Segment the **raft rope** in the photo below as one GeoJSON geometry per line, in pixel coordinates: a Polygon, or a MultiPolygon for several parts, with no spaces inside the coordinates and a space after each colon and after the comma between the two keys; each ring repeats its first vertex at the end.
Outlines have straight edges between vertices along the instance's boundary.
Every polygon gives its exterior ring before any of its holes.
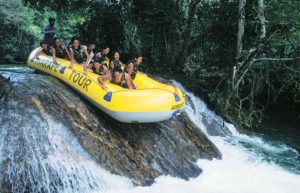
{"type": "Polygon", "coordinates": [[[167,82],[166,85],[172,86],[174,88],[175,94],[179,95],[178,94],[177,86],[176,88],[175,85],[172,84],[167,82]]]}

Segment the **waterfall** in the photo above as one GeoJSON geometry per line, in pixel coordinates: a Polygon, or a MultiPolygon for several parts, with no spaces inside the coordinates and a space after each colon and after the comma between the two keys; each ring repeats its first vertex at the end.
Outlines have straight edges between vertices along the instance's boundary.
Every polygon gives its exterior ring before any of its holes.
{"type": "MultiPolygon", "coordinates": [[[[42,113],[42,116],[38,116],[33,110],[24,106],[16,101],[13,101],[6,105],[16,108],[4,113],[2,108],[0,111],[1,116],[0,124],[0,183],[0,192],[5,192],[9,191],[17,193],[26,192],[41,192],[45,193],[56,192],[73,193],[75,192],[86,193],[94,191],[100,191],[116,187],[123,188],[127,188],[132,186],[130,180],[120,176],[112,174],[100,167],[85,151],[81,146],[74,135],[64,126],[58,123],[49,116],[45,111],[38,100],[33,95],[32,100],[42,113]],[[15,109],[21,109],[26,108],[26,114],[19,112],[15,109]],[[26,121],[30,122],[31,127],[23,126],[26,121]],[[15,122],[12,127],[11,121],[15,122]]],[[[24,75],[18,75],[19,81],[24,80],[24,75]]]]}
{"type": "MultiPolygon", "coordinates": [[[[186,109],[187,114],[190,118],[220,150],[223,156],[221,160],[215,159],[211,160],[199,159],[196,164],[204,171],[197,177],[188,181],[168,176],[161,176],[156,179],[154,184],[146,187],[134,186],[130,179],[113,174],[104,169],[88,154],[71,131],[52,117],[48,115],[38,99],[32,96],[32,101],[41,113],[41,117],[35,114],[33,109],[29,108],[15,101],[10,101],[9,105],[12,110],[7,112],[0,108],[0,115],[3,115],[0,120],[0,192],[37,192],[47,192],[109,193],[118,192],[122,193],[131,192],[170,192],[175,193],[179,192],[232,193],[297,193],[300,189],[299,163],[300,157],[297,151],[283,143],[268,141],[255,135],[248,135],[239,133],[236,128],[208,109],[204,101],[188,91],[178,82],[173,83],[183,90],[189,98],[186,109]],[[23,123],[29,121],[32,127],[24,127],[23,123]],[[19,113],[18,109],[26,109],[25,113],[19,113]],[[12,128],[10,123],[12,120],[15,124],[12,128]]],[[[10,76],[22,82],[26,74],[18,74],[10,76]]],[[[25,68],[24,72],[31,73],[25,68]]]]}

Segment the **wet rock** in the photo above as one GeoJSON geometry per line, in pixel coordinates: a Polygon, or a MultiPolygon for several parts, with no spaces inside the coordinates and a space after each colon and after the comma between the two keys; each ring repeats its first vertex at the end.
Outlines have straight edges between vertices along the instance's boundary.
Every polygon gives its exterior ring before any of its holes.
{"type": "MultiPolygon", "coordinates": [[[[195,114],[198,113],[201,115],[201,120],[204,125],[205,125],[207,132],[208,135],[213,136],[226,136],[231,134],[230,130],[227,127],[225,123],[223,118],[214,114],[212,115],[213,112],[209,111],[203,111],[197,112],[196,106],[194,103],[192,98],[188,95],[186,95],[186,101],[190,106],[195,114]]],[[[171,82],[167,80],[171,80],[174,78],[184,85],[185,88],[197,94],[202,98],[206,98],[208,93],[204,94],[203,89],[199,89],[199,82],[195,81],[187,80],[184,76],[171,74],[161,74],[163,75],[159,75],[152,76],[157,80],[158,80],[162,82],[171,82]]],[[[206,106],[206,104],[204,108],[208,108],[206,106]]],[[[208,101],[208,99],[205,100],[208,101]]]]}
{"type": "MultiPolygon", "coordinates": [[[[103,167],[113,173],[128,177],[137,185],[149,185],[153,183],[155,178],[161,175],[169,175],[182,178],[187,180],[192,177],[196,177],[201,173],[201,169],[194,163],[198,158],[207,159],[221,158],[221,154],[214,144],[206,137],[196,125],[192,123],[187,115],[183,113],[175,119],[170,120],[158,123],[144,124],[128,124],[120,123],[114,120],[95,108],[77,95],[66,86],[54,78],[46,76],[31,74],[12,82],[12,87],[8,94],[2,96],[9,102],[0,102],[0,116],[5,118],[0,119],[0,125],[5,124],[7,128],[11,125],[14,128],[31,127],[50,127],[51,120],[58,124],[62,124],[74,134],[84,148],[93,158],[98,163],[103,167]]],[[[3,87],[8,83],[0,80],[0,92],[3,92],[3,87]]],[[[0,185],[7,183],[6,178],[1,175],[0,181],[0,185]]],[[[49,154],[46,149],[43,149],[41,155],[45,155],[49,154]]],[[[1,166],[1,173],[5,171],[5,166],[1,166]]],[[[21,76],[19,75],[12,75],[11,80],[15,80],[13,76],[21,76]]],[[[23,157],[18,159],[20,162],[24,161],[23,157]]],[[[16,135],[20,135],[16,129],[16,135]]],[[[21,145],[23,139],[20,136],[21,145]]],[[[41,140],[48,140],[41,137],[41,140]]]]}
{"type": "Polygon", "coordinates": [[[1,84],[0,89],[0,101],[3,97],[3,96],[8,94],[10,90],[11,86],[9,82],[10,78],[6,78],[0,75],[0,86],[1,84]]]}
{"type": "Polygon", "coordinates": [[[207,133],[211,136],[226,136],[231,134],[230,130],[227,127],[223,119],[222,118],[218,119],[220,120],[212,119],[204,114],[202,120],[204,125],[205,125],[207,129],[207,133]]]}

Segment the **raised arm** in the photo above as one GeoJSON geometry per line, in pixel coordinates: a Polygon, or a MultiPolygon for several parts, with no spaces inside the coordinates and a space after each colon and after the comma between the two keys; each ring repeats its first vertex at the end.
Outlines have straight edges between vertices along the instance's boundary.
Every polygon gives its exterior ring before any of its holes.
{"type": "Polygon", "coordinates": [[[128,71],[127,73],[131,76],[133,69],[133,63],[132,62],[128,64],[128,69],[127,67],[128,71]]]}
{"type": "Polygon", "coordinates": [[[107,87],[104,83],[104,81],[108,80],[111,81],[111,77],[110,74],[105,74],[107,75],[100,76],[98,77],[98,81],[100,85],[103,89],[107,89],[107,87]]]}
{"type": "Polygon", "coordinates": [[[38,50],[34,56],[34,58],[40,59],[37,57],[42,53],[42,49],[39,50],[39,52],[38,50]]]}
{"type": "MultiPolygon", "coordinates": [[[[105,70],[103,70],[107,76],[109,74],[109,70],[108,69],[104,64],[103,69],[105,70]]],[[[103,64],[102,63],[102,65],[103,65],[103,64]]]]}
{"type": "MultiPolygon", "coordinates": [[[[75,64],[74,55],[72,48],[70,48],[70,52],[71,62],[69,68],[70,68],[72,69],[73,67],[74,62],[75,64]]],[[[68,49],[67,47],[66,49],[68,49]]]]}
{"type": "Polygon", "coordinates": [[[87,59],[86,60],[86,64],[84,66],[84,73],[86,76],[87,72],[87,68],[90,62],[90,58],[91,60],[90,56],[87,51],[86,48],[82,48],[84,53],[85,54],[87,59]]]}
{"type": "Polygon", "coordinates": [[[72,60],[72,58],[70,53],[68,49],[65,44],[66,43],[62,43],[66,51],[68,57],[71,62],[72,60]]]}
{"type": "Polygon", "coordinates": [[[129,89],[133,89],[133,85],[132,80],[129,74],[125,74],[125,78],[129,89]]]}
{"type": "Polygon", "coordinates": [[[51,30],[49,31],[45,29],[47,28],[44,28],[44,33],[51,33],[60,32],[62,30],[58,29],[51,30]]]}
{"type": "Polygon", "coordinates": [[[51,51],[52,51],[53,63],[57,65],[59,65],[57,63],[56,56],[56,52],[54,48],[52,47],[50,47],[51,51]]]}

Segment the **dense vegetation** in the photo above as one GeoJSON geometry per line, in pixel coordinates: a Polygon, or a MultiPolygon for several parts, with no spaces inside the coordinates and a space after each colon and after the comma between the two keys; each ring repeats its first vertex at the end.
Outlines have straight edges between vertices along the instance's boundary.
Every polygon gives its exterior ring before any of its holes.
{"type": "Polygon", "coordinates": [[[48,16],[55,16],[57,20],[57,26],[64,30],[58,35],[67,41],[73,35],[79,35],[86,44],[94,42],[99,46],[107,44],[114,50],[121,51],[124,62],[135,52],[141,52],[144,57],[144,64],[145,70],[156,72],[166,72],[179,73],[192,78],[194,84],[199,92],[205,92],[213,105],[232,121],[244,127],[252,127],[258,125],[266,107],[284,103],[285,109],[291,111],[293,115],[299,116],[300,88],[300,14],[298,10],[300,6],[300,1],[296,0],[196,0],[80,0],[75,1],[67,0],[51,0],[47,1],[37,0],[16,0],[8,1],[0,0],[0,59],[7,61],[24,60],[31,49],[36,46],[42,35],[42,28],[47,22],[48,16]]]}

